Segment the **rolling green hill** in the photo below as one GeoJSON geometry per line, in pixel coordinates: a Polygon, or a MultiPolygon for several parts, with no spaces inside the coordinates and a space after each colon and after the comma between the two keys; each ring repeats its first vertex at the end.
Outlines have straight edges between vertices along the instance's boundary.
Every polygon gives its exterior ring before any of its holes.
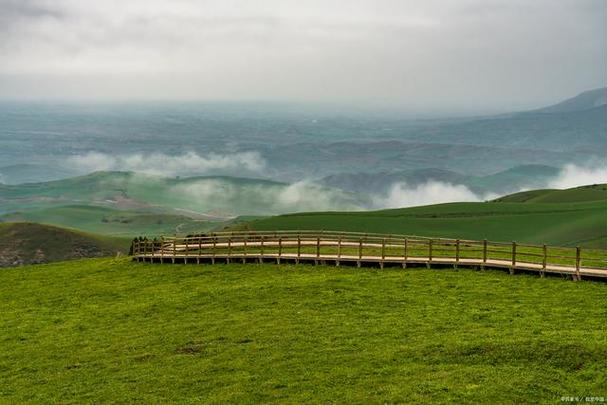
{"type": "Polygon", "coordinates": [[[113,236],[132,237],[143,235],[170,235],[178,233],[198,232],[216,228],[221,222],[191,218],[190,216],[173,214],[161,211],[131,210],[119,210],[106,207],[77,205],[75,206],[63,206],[16,212],[0,216],[0,222],[35,222],[76,229],[87,232],[113,236]]]}
{"type": "Polygon", "coordinates": [[[555,403],[563,396],[607,396],[607,339],[604,331],[605,307],[607,284],[587,281],[575,283],[561,279],[522,275],[512,276],[499,271],[366,269],[283,265],[154,265],[133,263],[126,259],[92,259],[0,271],[0,342],[0,403],[112,402],[293,403],[400,403],[405,402],[462,403],[555,403]]]}
{"type": "Polygon", "coordinates": [[[0,267],[5,267],[36,263],[37,264],[78,258],[112,256],[118,253],[126,253],[130,245],[130,239],[113,238],[90,234],[72,230],[45,225],[29,223],[12,223],[10,224],[0,224],[0,267]]]}
{"type": "Polygon", "coordinates": [[[552,189],[527,191],[506,196],[500,198],[494,201],[501,202],[513,202],[536,203],[572,203],[598,201],[607,201],[607,184],[596,184],[562,190],[552,189]]]}
{"type": "Polygon", "coordinates": [[[296,230],[300,229],[333,230],[403,234],[425,236],[502,241],[516,241],[526,243],[545,243],[554,245],[571,246],[578,245],[597,248],[607,248],[607,201],[593,202],[563,203],[528,203],[498,202],[476,203],[453,203],[400,209],[360,212],[324,212],[284,215],[255,220],[243,224],[235,225],[235,229],[272,230],[296,230]]]}
{"type": "Polygon", "coordinates": [[[56,181],[15,185],[0,185],[0,215],[17,211],[39,210],[70,205],[92,205],[124,210],[133,210],[161,211],[175,215],[186,215],[197,219],[220,220],[228,219],[238,215],[269,215],[278,213],[328,209],[333,206],[339,206],[345,209],[356,209],[360,207],[360,202],[355,195],[306,183],[289,184],[260,179],[215,176],[180,178],[171,178],[139,174],[128,172],[97,172],[89,175],[56,181]]]}
{"type": "Polygon", "coordinates": [[[132,237],[143,234],[152,235],[182,234],[205,231],[233,221],[236,215],[270,215],[278,213],[328,209],[334,206],[339,206],[345,209],[359,209],[359,201],[355,195],[311,184],[289,184],[259,179],[218,176],[179,178],[170,178],[125,172],[97,172],[89,175],[54,181],[13,185],[0,185],[0,222],[33,222],[77,229],[88,232],[114,236],[132,237]]]}

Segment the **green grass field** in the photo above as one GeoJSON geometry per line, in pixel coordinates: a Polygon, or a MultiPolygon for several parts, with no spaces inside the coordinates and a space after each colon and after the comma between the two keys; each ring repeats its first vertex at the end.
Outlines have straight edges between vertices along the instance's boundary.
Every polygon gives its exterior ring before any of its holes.
{"type": "Polygon", "coordinates": [[[474,403],[555,403],[563,396],[607,396],[607,337],[605,332],[607,284],[587,281],[575,283],[567,280],[523,275],[511,276],[499,271],[366,269],[280,265],[154,265],[133,263],[126,259],[92,259],[0,271],[0,402],[159,402],[163,401],[255,403],[334,402],[407,402],[420,401],[474,403]]]}
{"type": "Polygon", "coordinates": [[[477,203],[456,203],[388,210],[356,212],[321,212],[293,214],[264,218],[237,225],[232,229],[273,230],[329,230],[386,233],[479,240],[486,239],[496,241],[547,244],[561,246],[580,246],[594,248],[607,248],[607,202],[597,202],[565,203],[513,203],[497,202],[477,203]]]}

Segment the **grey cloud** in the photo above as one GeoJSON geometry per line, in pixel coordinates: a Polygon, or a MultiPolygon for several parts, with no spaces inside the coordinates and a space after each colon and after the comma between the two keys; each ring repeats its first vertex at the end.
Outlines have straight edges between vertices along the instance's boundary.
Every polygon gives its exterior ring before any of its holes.
{"type": "Polygon", "coordinates": [[[51,6],[48,2],[41,0],[0,0],[0,30],[5,31],[9,31],[22,25],[30,23],[34,20],[42,18],[63,18],[64,14],[60,9],[51,6]]]}
{"type": "Polygon", "coordinates": [[[59,10],[52,7],[50,5],[47,1],[39,0],[0,0],[0,7],[2,17],[9,21],[12,18],[18,18],[22,17],[27,18],[35,18],[47,16],[56,17],[62,17],[63,13],[59,10]]]}
{"type": "Polygon", "coordinates": [[[540,106],[589,88],[604,86],[607,80],[607,2],[601,0],[460,0],[446,1],[366,0],[354,2],[342,0],[315,1],[268,0],[252,2],[131,0],[95,2],[70,0],[40,1],[0,0],[12,27],[11,35],[4,35],[0,68],[0,97],[23,95],[31,97],[58,96],[70,97],[202,99],[270,99],[395,105],[411,109],[491,108],[504,110],[540,106]]]}

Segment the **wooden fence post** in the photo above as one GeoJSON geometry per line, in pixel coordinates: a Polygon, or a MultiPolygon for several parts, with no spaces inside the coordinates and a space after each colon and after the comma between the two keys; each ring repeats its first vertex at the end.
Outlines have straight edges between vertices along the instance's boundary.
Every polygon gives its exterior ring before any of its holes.
{"type": "Polygon", "coordinates": [[[260,258],[259,260],[260,264],[263,263],[264,249],[264,237],[265,236],[261,235],[260,246],[260,258]]]}
{"type": "Polygon", "coordinates": [[[384,238],[382,239],[381,256],[382,260],[386,259],[385,258],[386,239],[384,238]]]}
{"type": "Polygon", "coordinates": [[[428,259],[427,268],[430,268],[431,263],[433,259],[433,241],[432,239],[428,239],[428,259]]]}
{"type": "Polygon", "coordinates": [[[231,233],[228,237],[228,254],[226,260],[227,263],[230,263],[232,250],[232,235],[231,233]]]}
{"type": "Polygon", "coordinates": [[[278,251],[277,264],[280,264],[280,260],[282,255],[282,236],[278,237],[278,251]]]}
{"type": "Polygon", "coordinates": [[[172,256],[171,261],[172,259],[172,264],[176,263],[175,262],[176,252],[176,237],[173,237],[172,244],[172,256]]]}
{"type": "Polygon", "coordinates": [[[547,245],[545,244],[543,244],[543,254],[542,265],[542,269],[540,272],[540,276],[543,278],[545,275],[545,273],[547,265],[547,245]]]}
{"type": "Polygon", "coordinates": [[[217,238],[216,234],[213,234],[213,238],[212,253],[212,264],[215,264],[216,253],[217,243],[217,238]]]}
{"type": "Polygon", "coordinates": [[[360,267],[361,267],[361,263],[363,246],[363,242],[362,238],[359,238],[359,242],[358,257],[357,266],[360,267]]]}
{"type": "Polygon", "coordinates": [[[164,244],[165,246],[164,236],[161,236],[161,245],[160,256],[161,264],[164,263],[164,244]]]}
{"type": "Polygon", "coordinates": [[[581,262],[581,249],[578,245],[576,248],[576,280],[579,281],[581,280],[580,268],[581,262]]]}
{"type": "Polygon", "coordinates": [[[299,264],[299,262],[301,254],[301,235],[302,234],[298,233],[297,242],[297,256],[296,263],[299,264]]]}
{"type": "Polygon", "coordinates": [[[359,238],[359,246],[358,253],[359,259],[362,259],[363,243],[363,242],[362,238],[359,238]]]}
{"type": "Polygon", "coordinates": [[[196,260],[197,264],[200,264],[200,258],[202,254],[202,236],[199,235],[198,238],[198,248],[196,256],[196,260]]]}
{"type": "Polygon", "coordinates": [[[460,241],[458,238],[456,241],[456,258],[455,256],[456,264],[456,268],[459,263],[460,259],[460,241]]]}
{"type": "Polygon", "coordinates": [[[320,238],[321,237],[317,236],[316,245],[316,252],[317,262],[320,257],[320,238]]]}
{"type": "Polygon", "coordinates": [[[405,268],[407,267],[408,251],[408,240],[405,236],[404,241],[404,253],[402,266],[405,268]]]}
{"type": "Polygon", "coordinates": [[[336,265],[339,266],[340,266],[341,251],[342,245],[342,236],[339,236],[338,239],[337,254],[337,258],[336,265]]]}
{"type": "Polygon", "coordinates": [[[385,255],[386,239],[384,238],[382,238],[381,255],[380,268],[383,269],[384,267],[385,255]]]}
{"type": "Polygon", "coordinates": [[[483,253],[482,262],[481,269],[484,270],[484,265],[487,263],[488,255],[487,256],[488,251],[487,247],[488,243],[486,239],[484,239],[483,242],[483,253]]]}
{"type": "Polygon", "coordinates": [[[184,240],[185,244],[184,260],[184,264],[187,264],[187,257],[189,254],[189,244],[187,236],[186,237],[184,240]]]}
{"type": "Polygon", "coordinates": [[[516,266],[516,261],[517,245],[515,241],[513,241],[512,244],[512,259],[510,271],[510,274],[514,274],[514,270],[516,266]]]}

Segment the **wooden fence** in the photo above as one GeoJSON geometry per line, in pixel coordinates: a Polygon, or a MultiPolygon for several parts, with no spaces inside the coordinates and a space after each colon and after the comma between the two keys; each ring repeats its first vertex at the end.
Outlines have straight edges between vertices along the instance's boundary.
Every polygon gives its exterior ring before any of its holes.
{"type": "Polygon", "coordinates": [[[283,262],[365,266],[401,266],[405,268],[409,265],[442,266],[471,266],[483,269],[487,267],[508,269],[512,274],[516,270],[536,272],[542,276],[549,273],[566,275],[577,281],[584,277],[607,277],[607,251],[528,244],[467,240],[350,232],[322,231],[284,231],[252,232],[221,232],[182,237],[163,237],[156,239],[139,238],[133,241],[132,252],[134,260],[167,263],[264,262],[270,261],[278,263],[283,262]]]}

